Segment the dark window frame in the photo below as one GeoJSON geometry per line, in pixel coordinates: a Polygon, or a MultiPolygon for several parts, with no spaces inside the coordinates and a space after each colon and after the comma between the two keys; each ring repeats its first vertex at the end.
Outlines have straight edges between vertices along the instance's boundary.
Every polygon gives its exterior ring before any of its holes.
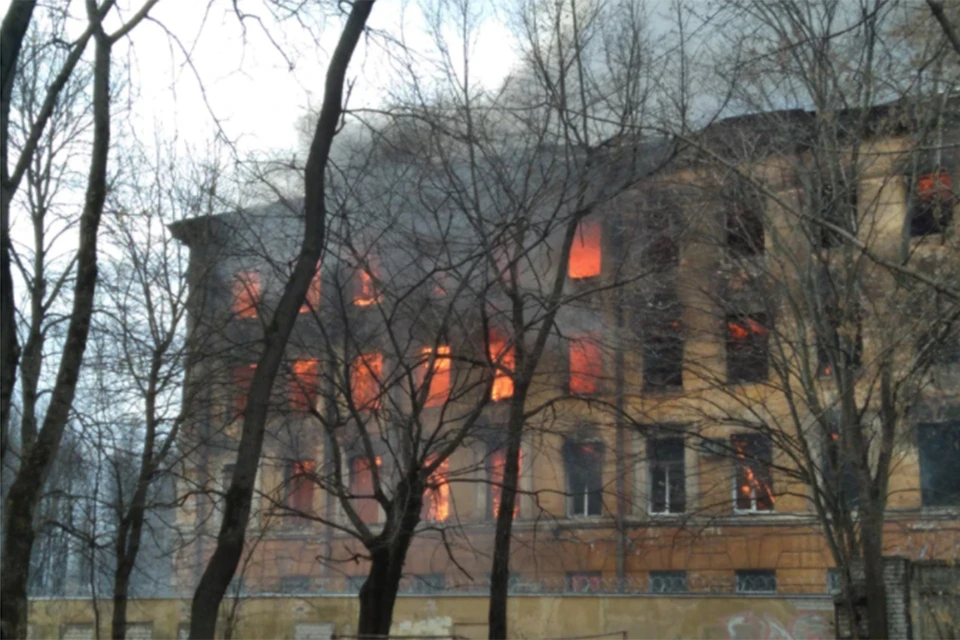
{"type": "Polygon", "coordinates": [[[960,508],[960,473],[956,473],[960,465],[960,420],[949,421],[921,423],[917,425],[917,445],[919,460],[921,495],[921,503],[923,507],[943,508],[960,508]]]}
{"type": "Polygon", "coordinates": [[[663,437],[651,436],[647,438],[648,481],[649,485],[648,513],[658,515],[674,515],[686,513],[686,496],[685,441],[683,436],[669,436],[663,437]],[[660,498],[658,486],[663,487],[663,496],[660,498]],[[658,455],[665,452],[669,454],[662,457],[658,455]],[[661,483],[658,479],[662,473],[663,479],[661,483]],[[679,487],[679,496],[675,495],[679,487]]]}
{"type": "Polygon", "coordinates": [[[597,441],[588,441],[568,440],[563,446],[563,455],[567,494],[567,516],[580,518],[591,517],[603,516],[603,473],[604,447],[602,443],[597,441]]]}
{"type": "Polygon", "coordinates": [[[726,362],[727,384],[732,385],[761,383],[769,380],[770,356],[769,336],[772,324],[770,317],[763,312],[727,314],[726,319],[726,362]],[[746,337],[736,337],[734,326],[744,333],[746,337]]]}
{"type": "Polygon", "coordinates": [[[910,180],[911,184],[911,203],[908,212],[908,231],[911,238],[923,237],[944,233],[953,221],[953,207],[955,203],[955,197],[953,193],[953,177],[949,169],[941,167],[933,170],[920,173],[910,180]],[[920,181],[928,177],[936,181],[936,185],[930,194],[923,193],[920,189],[920,181]],[[943,181],[944,175],[947,180],[943,181]]]}

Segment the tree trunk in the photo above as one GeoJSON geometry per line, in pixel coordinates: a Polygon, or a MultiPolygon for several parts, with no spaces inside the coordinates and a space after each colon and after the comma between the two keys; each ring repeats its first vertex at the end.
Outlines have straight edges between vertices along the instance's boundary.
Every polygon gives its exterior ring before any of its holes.
{"type": "Polygon", "coordinates": [[[126,557],[118,555],[117,566],[114,576],[113,608],[111,626],[111,637],[115,640],[124,640],[126,636],[127,620],[126,612],[127,608],[130,576],[133,568],[133,563],[126,557]]]}
{"type": "Polygon", "coordinates": [[[888,625],[886,599],[886,591],[883,573],[882,536],[883,520],[882,511],[879,519],[872,509],[869,513],[864,514],[862,525],[861,540],[863,551],[863,560],[868,630],[868,638],[888,638],[888,625]]]}
{"type": "Polygon", "coordinates": [[[491,573],[490,600],[488,618],[490,640],[502,640],[507,638],[507,612],[509,581],[509,560],[513,518],[516,503],[519,474],[519,459],[521,447],[524,418],[523,414],[527,385],[519,383],[511,400],[501,500],[497,517],[491,573]]]}
{"type": "Polygon", "coordinates": [[[264,347],[256,368],[248,398],[233,476],[225,497],[223,518],[215,549],[194,594],[191,609],[190,640],[203,640],[214,637],[220,605],[242,555],[254,488],[254,483],[259,463],[271,390],[285,352],[286,346],[320,257],[325,233],[325,171],[331,146],[337,131],[342,113],[343,87],[348,66],[373,5],[373,0],[362,0],[354,3],[327,71],[323,103],[305,168],[304,236],[293,274],[287,283],[263,338],[264,347]]]}
{"type": "MultiPolygon", "coordinates": [[[[94,134],[84,208],[80,218],[79,241],[73,304],[58,373],[45,418],[35,444],[23,462],[10,488],[3,511],[6,518],[0,567],[0,626],[4,638],[26,637],[27,610],[26,593],[30,558],[35,534],[33,524],[34,515],[46,477],[59,449],[60,442],[70,413],[89,332],[97,279],[97,237],[106,194],[107,164],[110,139],[110,66],[111,42],[98,23],[96,27],[93,93],[94,115],[94,134]]],[[[92,21],[99,21],[100,17],[93,13],[88,17],[92,21]]]]}
{"type": "Polygon", "coordinates": [[[36,5],[36,0],[24,0],[10,5],[0,27],[0,459],[5,455],[8,445],[8,431],[11,405],[20,351],[16,333],[15,303],[13,291],[11,267],[12,249],[10,234],[10,208],[13,197],[13,187],[10,183],[9,168],[9,114],[11,106],[12,92],[19,53],[36,5]]]}

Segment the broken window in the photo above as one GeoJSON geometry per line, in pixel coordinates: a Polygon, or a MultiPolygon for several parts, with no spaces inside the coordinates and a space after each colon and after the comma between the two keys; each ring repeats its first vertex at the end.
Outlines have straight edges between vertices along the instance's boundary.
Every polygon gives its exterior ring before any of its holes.
{"type": "Polygon", "coordinates": [[[298,412],[308,412],[316,408],[318,393],[318,360],[297,360],[292,363],[291,370],[291,377],[289,393],[289,402],[291,410],[298,412]]]}
{"type": "MultiPolygon", "coordinates": [[[[835,185],[828,183],[823,183],[820,188],[816,214],[819,219],[850,233],[855,233],[855,222],[858,204],[857,184],[849,185],[835,185]]],[[[818,240],[821,248],[831,248],[840,246],[843,242],[843,235],[836,230],[819,223],[814,223],[815,236],[818,240]]]]}
{"type": "Polygon", "coordinates": [[[764,254],[765,240],[763,219],[760,204],[756,198],[752,198],[742,191],[731,196],[726,216],[726,247],[730,254],[742,257],[748,257],[764,254]]]}
{"type": "Polygon", "coordinates": [[[845,451],[840,436],[838,424],[832,421],[824,443],[824,453],[822,466],[823,472],[823,481],[831,501],[835,502],[835,506],[842,511],[858,508],[860,501],[860,493],[852,451],[845,451]]]}
{"type": "Polygon", "coordinates": [[[300,313],[307,313],[312,310],[316,311],[320,308],[321,294],[321,272],[319,263],[308,288],[304,302],[301,306],[300,313]]]}
{"type": "Polygon", "coordinates": [[[568,502],[568,516],[602,516],[602,478],[603,444],[596,442],[579,442],[567,441],[563,448],[563,453],[569,497],[568,502]]]}
{"type": "MultiPolygon", "coordinates": [[[[489,490],[488,495],[488,512],[494,520],[498,517],[503,489],[506,457],[506,450],[503,446],[494,450],[487,456],[486,469],[489,490]]],[[[523,454],[521,449],[518,461],[518,479],[522,472],[523,454]]],[[[518,494],[515,501],[514,512],[514,518],[518,518],[520,510],[518,494]]]]}
{"type": "Polygon", "coordinates": [[[917,442],[919,451],[922,506],[960,506],[960,430],[960,421],[921,424],[917,426],[917,442]]]}
{"type": "Polygon", "coordinates": [[[673,593],[684,593],[688,592],[687,579],[687,571],[649,571],[649,592],[654,593],[666,594],[673,593]]]}
{"type": "Polygon", "coordinates": [[[422,385],[429,375],[430,380],[427,398],[424,406],[429,407],[441,406],[448,400],[451,387],[451,351],[449,345],[441,345],[437,347],[435,354],[433,349],[428,347],[422,350],[423,363],[420,369],[420,384],[422,385]]]}
{"type": "MultiPolygon", "coordinates": [[[[449,471],[449,459],[445,459],[433,472],[427,480],[426,487],[424,492],[421,516],[423,520],[434,522],[442,522],[447,520],[450,514],[450,489],[448,481],[449,471]]],[[[425,464],[426,467],[432,464],[432,460],[428,458],[425,464]]]]}
{"type": "Polygon", "coordinates": [[[257,316],[257,308],[260,302],[261,294],[261,280],[260,273],[256,271],[238,271],[234,276],[232,288],[232,311],[239,318],[253,318],[257,316]]]}
{"type": "Polygon", "coordinates": [[[351,392],[354,405],[359,411],[372,411],[377,410],[381,407],[380,396],[380,381],[383,371],[383,355],[379,353],[368,353],[355,357],[351,369],[351,392]]]}
{"type": "Polygon", "coordinates": [[[773,484],[771,465],[772,461],[772,447],[769,437],[764,434],[737,434],[732,437],[732,448],[735,453],[735,475],[734,479],[735,509],[739,511],[772,511],[774,507],[773,484]]]}
{"type": "Polygon", "coordinates": [[[681,321],[682,309],[673,292],[657,295],[649,305],[643,319],[643,390],[654,392],[682,389],[683,381],[684,338],[681,321]]]}
{"type": "Polygon", "coordinates": [[[776,570],[737,570],[735,573],[735,587],[736,593],[776,593],[777,589],[776,570]]]}
{"type": "Polygon", "coordinates": [[[950,223],[952,219],[954,202],[952,177],[947,170],[942,170],[921,174],[917,179],[914,186],[915,192],[909,216],[910,230],[911,237],[916,237],[942,233],[950,223]]]}
{"type": "Polygon", "coordinates": [[[256,368],[256,364],[247,364],[234,367],[232,372],[234,389],[233,410],[235,416],[243,416],[247,406],[247,401],[251,388],[252,382],[256,368]]]}
{"type": "Polygon", "coordinates": [[[602,244],[602,222],[597,219],[586,219],[578,223],[569,258],[568,276],[572,279],[583,279],[597,276],[601,274],[602,244]]]}
{"type": "MultiPolygon", "coordinates": [[[[374,496],[374,472],[370,464],[370,460],[366,455],[353,457],[350,461],[350,493],[353,498],[354,508],[362,522],[369,524],[379,522],[379,503],[374,496]]],[[[375,462],[378,474],[382,463],[381,457],[375,456],[375,462]]]]}
{"type": "Polygon", "coordinates": [[[308,513],[312,510],[315,486],[314,482],[315,462],[311,460],[298,460],[290,463],[287,467],[285,506],[292,510],[308,513]]]}
{"type": "Polygon", "coordinates": [[[568,572],[566,578],[566,588],[569,593],[603,593],[603,588],[602,573],[599,571],[581,571],[577,572],[568,572]]]}
{"type": "Polygon", "coordinates": [[[574,395],[591,395],[598,392],[603,373],[603,358],[601,349],[597,341],[597,336],[592,335],[573,338],[569,341],[569,363],[568,384],[569,392],[574,395]]]}
{"type": "Polygon", "coordinates": [[[650,437],[647,441],[647,452],[649,468],[650,498],[650,512],[655,514],[674,513],[683,513],[685,509],[685,478],[684,441],[683,437],[650,437]]]}
{"type": "Polygon", "coordinates": [[[379,263],[375,256],[369,255],[366,260],[366,264],[360,265],[356,273],[357,280],[355,284],[356,289],[353,301],[355,306],[361,307],[365,307],[378,304],[382,301],[382,294],[379,289],[377,280],[379,276],[379,263]]]}
{"type": "Polygon", "coordinates": [[[768,377],[769,365],[769,335],[767,314],[762,313],[736,314],[727,316],[727,338],[726,343],[727,377],[728,384],[752,383],[765,381],[768,377]]]}
{"type": "Polygon", "coordinates": [[[513,346],[508,346],[505,339],[491,329],[489,340],[489,357],[495,369],[493,385],[491,391],[491,400],[496,401],[506,399],[512,396],[514,392],[513,372],[515,364],[513,346]]]}

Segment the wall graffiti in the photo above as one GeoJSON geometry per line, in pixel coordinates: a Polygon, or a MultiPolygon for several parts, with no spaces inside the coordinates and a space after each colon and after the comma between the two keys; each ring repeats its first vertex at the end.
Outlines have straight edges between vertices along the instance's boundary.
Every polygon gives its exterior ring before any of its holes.
{"type": "Polygon", "coordinates": [[[747,610],[728,616],[723,622],[730,640],[817,640],[833,638],[834,634],[832,627],[826,617],[818,613],[803,613],[786,622],[767,612],[760,614],[747,610]]]}

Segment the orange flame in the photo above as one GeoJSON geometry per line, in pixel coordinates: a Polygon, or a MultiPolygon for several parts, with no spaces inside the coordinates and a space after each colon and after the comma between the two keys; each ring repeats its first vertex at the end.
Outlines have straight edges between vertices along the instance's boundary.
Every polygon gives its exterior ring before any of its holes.
{"type": "Polygon", "coordinates": [[[595,220],[583,220],[578,224],[569,259],[568,274],[571,279],[581,279],[593,277],[600,275],[602,263],[602,228],[601,221],[595,220]]]}
{"type": "Polygon", "coordinates": [[[373,277],[371,273],[365,269],[359,270],[360,282],[360,286],[359,291],[354,298],[354,305],[362,307],[370,306],[382,302],[382,297],[378,291],[373,277]]]}
{"type": "MultiPolygon", "coordinates": [[[[442,345],[437,348],[436,354],[433,360],[432,373],[428,395],[424,406],[431,407],[443,405],[449,397],[451,385],[451,350],[449,345],[442,345]]],[[[433,353],[433,348],[425,348],[422,352],[426,360],[422,366],[421,381],[425,380],[429,372],[430,366],[430,358],[433,353]]]]}
{"type": "Polygon", "coordinates": [[[240,271],[235,274],[232,290],[232,296],[233,300],[232,309],[238,318],[252,318],[257,316],[257,308],[261,295],[261,279],[258,271],[240,271]]]}
{"type": "Polygon", "coordinates": [[[316,406],[318,379],[318,362],[314,360],[297,360],[292,365],[292,378],[290,388],[290,407],[296,411],[308,411],[316,406]]]}
{"type": "Polygon", "coordinates": [[[351,391],[355,405],[358,410],[376,410],[380,408],[380,380],[383,369],[383,355],[379,353],[370,353],[361,355],[354,359],[351,374],[351,391]]]}
{"type": "Polygon", "coordinates": [[[591,339],[580,338],[570,341],[569,388],[571,394],[586,395],[596,393],[598,389],[598,383],[603,374],[602,355],[599,345],[591,339]]]}
{"type": "MultiPolygon", "coordinates": [[[[500,448],[491,455],[489,470],[491,505],[492,516],[496,518],[499,514],[505,471],[506,453],[505,449],[500,448]]],[[[515,502],[513,518],[518,518],[520,509],[519,499],[515,502]]],[[[518,459],[519,472],[522,472],[523,453],[521,449],[518,459]]]]}
{"type": "Polygon", "coordinates": [[[494,334],[490,336],[489,356],[496,368],[490,400],[497,401],[511,397],[514,392],[513,370],[515,364],[513,348],[506,345],[506,341],[501,337],[494,334]]]}
{"type": "Polygon", "coordinates": [[[308,313],[311,309],[315,310],[319,309],[321,298],[321,274],[319,266],[312,279],[303,304],[300,309],[300,313],[308,313]]]}
{"type": "MultiPolygon", "coordinates": [[[[425,520],[437,522],[446,521],[450,513],[450,496],[449,485],[447,480],[449,471],[449,460],[444,460],[431,475],[428,481],[428,486],[424,494],[422,516],[425,520]]],[[[428,459],[425,464],[432,465],[432,459],[428,459]]]]}

